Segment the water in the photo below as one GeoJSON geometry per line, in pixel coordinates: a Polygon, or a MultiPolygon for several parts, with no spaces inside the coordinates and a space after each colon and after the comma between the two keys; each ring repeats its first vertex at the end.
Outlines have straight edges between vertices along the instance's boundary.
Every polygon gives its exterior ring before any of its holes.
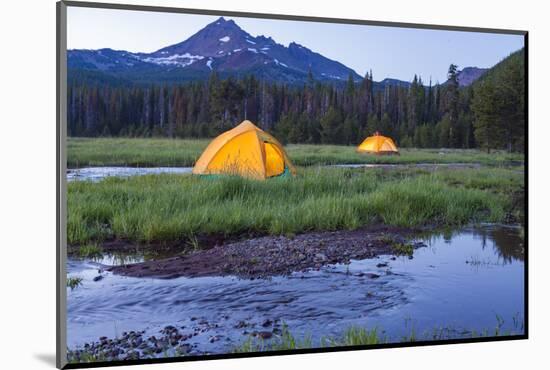
{"type": "MultiPolygon", "coordinates": [[[[190,339],[201,352],[218,353],[227,352],[249,337],[237,325],[241,320],[256,325],[256,330],[265,330],[260,325],[267,319],[284,321],[296,337],[310,335],[315,341],[324,336],[336,337],[352,325],[371,328],[376,327],[392,340],[398,340],[414,331],[417,337],[442,327],[458,335],[470,335],[472,331],[493,330],[497,324],[497,314],[504,319],[501,330],[521,334],[524,303],[524,276],[523,245],[517,228],[486,225],[422,238],[429,246],[415,251],[413,259],[383,256],[377,259],[354,261],[349,265],[327,266],[320,270],[269,279],[244,280],[232,277],[179,278],[170,280],[123,277],[105,273],[102,280],[96,282],[98,262],[68,260],[68,275],[84,278],[81,286],[73,290],[68,289],[68,346],[73,348],[103,336],[114,337],[127,330],[146,330],[146,335],[155,335],[165,325],[190,327],[203,320],[215,327],[190,339]],[[223,340],[212,343],[208,340],[214,335],[221,335],[223,340]],[[372,279],[360,273],[378,273],[380,278],[372,279]],[[381,263],[388,263],[388,267],[376,267],[381,263]]],[[[118,259],[104,258],[99,262],[106,264],[120,263],[118,259]]]]}
{"type": "Polygon", "coordinates": [[[104,179],[108,177],[127,177],[143,175],[158,174],[168,173],[169,174],[188,174],[192,172],[192,167],[84,167],[86,168],[71,169],[67,170],[67,181],[92,181],[96,182],[104,179]]]}

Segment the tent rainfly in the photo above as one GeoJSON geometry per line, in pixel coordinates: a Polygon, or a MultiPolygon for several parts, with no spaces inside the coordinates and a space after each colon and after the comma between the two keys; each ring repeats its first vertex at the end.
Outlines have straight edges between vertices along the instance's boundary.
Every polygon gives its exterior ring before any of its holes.
{"type": "Polygon", "coordinates": [[[295,175],[296,171],[281,144],[272,136],[259,128],[250,121],[246,120],[234,128],[223,133],[211,141],[196,163],[193,169],[193,174],[208,175],[232,175],[261,180],[287,174],[295,175]]]}
{"type": "Polygon", "coordinates": [[[361,153],[384,154],[399,154],[398,148],[392,139],[381,135],[377,132],[372,136],[368,137],[357,147],[357,151],[361,153]]]}

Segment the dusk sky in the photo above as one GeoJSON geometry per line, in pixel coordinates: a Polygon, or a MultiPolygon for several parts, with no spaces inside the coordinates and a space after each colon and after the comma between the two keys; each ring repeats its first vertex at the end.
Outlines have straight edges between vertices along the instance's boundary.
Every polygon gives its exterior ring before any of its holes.
{"type": "MultiPolygon", "coordinates": [[[[523,46],[523,36],[511,35],[371,26],[257,19],[225,16],[226,19],[232,19],[244,30],[254,36],[262,35],[270,36],[277,42],[286,46],[293,41],[302,45],[331,59],[336,60],[355,70],[360,76],[372,69],[374,79],[378,81],[388,77],[409,81],[417,73],[427,84],[431,76],[434,83],[445,81],[449,63],[457,64],[460,69],[467,66],[490,67],[523,46]]],[[[216,20],[218,16],[193,15],[168,13],[68,7],[68,49],[90,49],[109,48],[134,52],[151,52],[186,39],[208,24],[216,20]]]]}

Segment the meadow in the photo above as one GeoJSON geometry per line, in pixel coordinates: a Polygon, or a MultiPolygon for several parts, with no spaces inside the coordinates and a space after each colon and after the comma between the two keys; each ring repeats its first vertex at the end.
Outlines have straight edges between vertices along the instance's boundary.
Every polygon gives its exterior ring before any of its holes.
{"type": "MultiPolygon", "coordinates": [[[[436,228],[454,229],[467,224],[487,222],[492,223],[523,224],[524,215],[524,176],[523,155],[500,152],[488,154],[473,150],[431,150],[403,149],[400,156],[359,155],[352,146],[310,145],[287,145],[286,150],[298,169],[295,177],[283,176],[261,181],[232,176],[198,176],[190,174],[160,174],[125,177],[108,177],[99,181],[72,181],[67,184],[67,229],[69,246],[78,258],[91,259],[98,257],[112,245],[134,246],[145,256],[163,259],[163,247],[181,247],[177,254],[195,251],[196,255],[212,251],[196,251],[226,238],[248,238],[259,235],[285,235],[296,241],[295,235],[315,231],[349,230],[382,225],[409,229],[419,236],[436,228]],[[407,166],[365,167],[337,167],[330,164],[380,163],[403,164],[407,166]],[[476,166],[414,166],[418,163],[470,163],[476,166]]],[[[484,327],[473,320],[473,331],[456,330],[449,326],[417,330],[413,326],[391,336],[383,328],[351,326],[335,337],[294,333],[285,324],[279,332],[267,331],[267,341],[259,334],[250,334],[228,345],[227,350],[238,353],[399,343],[504,336],[523,333],[523,324],[516,318],[511,332],[498,316],[495,330],[479,330],[484,327]]],[[[191,166],[209,142],[205,140],[126,139],[105,138],[101,139],[69,139],[68,167],[117,165],[124,166],[191,166]]],[[[139,352],[116,336],[107,347],[103,341],[90,343],[88,347],[68,349],[68,362],[88,362],[135,358],[139,352]]],[[[186,344],[171,348],[172,342],[152,342],[155,348],[148,347],[138,356],[153,357],[188,356],[186,344]]],[[[394,241],[391,227],[380,237],[392,246],[392,254],[413,257],[413,245],[394,241]]],[[[81,287],[96,283],[84,280],[77,271],[67,278],[67,291],[88,292],[81,287]]],[[[326,286],[344,286],[360,276],[349,275],[349,266],[346,274],[334,274],[336,279],[344,279],[346,283],[326,286]]],[[[277,258],[294,263],[298,249],[288,248],[289,252],[277,258]]],[[[256,259],[246,257],[239,261],[245,270],[249,265],[262,266],[256,259]]],[[[211,302],[219,296],[201,285],[200,291],[211,302]]],[[[152,312],[162,312],[162,301],[173,302],[162,298],[155,302],[152,312]]],[[[461,258],[458,265],[477,269],[476,261],[466,262],[461,258]]],[[[149,285],[145,291],[148,299],[153,299],[155,290],[149,285]]],[[[110,298],[119,306],[123,302],[118,292],[110,298]]],[[[444,286],[441,297],[456,293],[444,286]]],[[[92,294],[84,303],[97,302],[92,294]]],[[[502,280],[501,275],[494,275],[494,284],[502,280]]],[[[445,270],[441,268],[441,280],[446,281],[445,270]]],[[[149,314],[142,322],[149,327],[149,314]]],[[[143,277],[143,284],[149,284],[151,280],[143,277]]],[[[137,293],[133,290],[131,300],[135,301],[137,293]]],[[[98,335],[105,336],[102,326],[98,335]]],[[[167,290],[161,288],[163,298],[167,290]]],[[[229,332],[237,327],[232,324],[229,332]]],[[[365,297],[372,293],[367,289],[365,297]]]]}
{"type": "Polygon", "coordinates": [[[247,234],[295,234],[309,231],[351,229],[378,224],[412,227],[461,225],[473,222],[514,222],[521,219],[523,203],[516,198],[523,190],[523,173],[516,168],[442,168],[435,171],[428,171],[417,168],[383,169],[358,169],[313,166],[299,168],[297,177],[257,181],[234,177],[208,178],[190,175],[152,175],[127,178],[109,178],[100,182],[71,182],[68,187],[68,244],[81,245],[112,239],[121,239],[139,242],[164,242],[184,240],[195,241],[197,236],[219,234],[229,236],[247,234]]]}
{"type": "MultiPolygon", "coordinates": [[[[151,138],[69,138],[67,146],[68,152],[68,159],[67,164],[69,168],[76,168],[90,166],[126,166],[143,167],[164,166],[187,167],[192,166],[211,140],[207,139],[173,139],[151,138]]],[[[400,148],[400,156],[382,156],[360,155],[355,151],[355,146],[290,144],[284,147],[296,166],[324,165],[335,164],[353,164],[386,163],[390,164],[437,163],[476,163],[493,166],[502,166],[512,162],[519,163],[523,162],[524,155],[520,153],[508,153],[504,151],[495,151],[488,153],[477,150],[443,149],[414,149],[400,148]]]]}

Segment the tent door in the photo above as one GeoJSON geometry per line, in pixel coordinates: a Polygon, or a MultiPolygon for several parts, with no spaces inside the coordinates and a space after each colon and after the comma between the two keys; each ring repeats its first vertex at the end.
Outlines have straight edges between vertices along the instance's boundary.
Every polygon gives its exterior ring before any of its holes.
{"type": "Polygon", "coordinates": [[[277,146],[268,142],[264,142],[266,157],[266,177],[270,177],[277,176],[283,173],[285,169],[284,157],[277,146]]]}

